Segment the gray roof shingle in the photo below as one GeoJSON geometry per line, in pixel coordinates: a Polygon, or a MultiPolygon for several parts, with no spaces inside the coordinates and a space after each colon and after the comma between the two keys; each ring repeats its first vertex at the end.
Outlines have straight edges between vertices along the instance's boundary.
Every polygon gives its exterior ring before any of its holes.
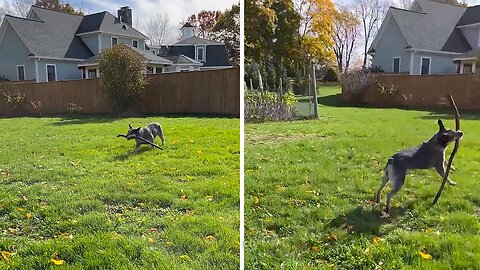
{"type": "Polygon", "coordinates": [[[163,58],[167,59],[173,62],[173,64],[191,64],[202,65],[202,63],[195,60],[182,54],[178,55],[171,55],[163,56],[163,58]]]}
{"type": "Polygon", "coordinates": [[[94,55],[83,42],[80,38],[76,37],[75,34],[82,20],[83,17],[54,11],[33,6],[32,9],[37,13],[41,20],[21,18],[7,15],[6,19],[24,42],[27,47],[34,56],[39,56],[61,58],[71,58],[84,59],[94,55]]]}
{"type": "Polygon", "coordinates": [[[223,43],[211,40],[201,38],[196,36],[192,36],[192,37],[187,38],[176,43],[173,45],[194,45],[198,44],[211,45],[224,45],[223,43]]]}
{"type": "Polygon", "coordinates": [[[403,34],[409,46],[415,49],[419,49],[439,51],[443,48],[455,28],[457,23],[465,12],[466,8],[462,7],[439,3],[428,0],[418,0],[423,12],[410,11],[394,8],[390,8],[392,15],[403,34]]]}
{"type": "Polygon", "coordinates": [[[120,22],[118,18],[108,12],[104,11],[104,12],[97,13],[84,16],[81,24],[78,29],[77,34],[79,34],[98,31],[103,32],[132,37],[141,39],[145,39],[149,38],[131,26],[127,24],[120,22]]]}
{"type": "MultiPolygon", "coordinates": [[[[170,59],[168,59],[155,55],[150,51],[142,50],[126,45],[127,46],[132,49],[146,58],[146,62],[149,63],[161,64],[170,65],[173,63],[170,59]]],[[[100,56],[101,55],[96,55],[87,59],[79,64],[79,66],[91,65],[98,64],[98,60],[100,56]]]]}
{"type": "Polygon", "coordinates": [[[480,5],[476,5],[478,6],[474,6],[468,7],[466,11],[458,23],[457,27],[458,26],[468,25],[471,24],[480,23],[480,5]]]}

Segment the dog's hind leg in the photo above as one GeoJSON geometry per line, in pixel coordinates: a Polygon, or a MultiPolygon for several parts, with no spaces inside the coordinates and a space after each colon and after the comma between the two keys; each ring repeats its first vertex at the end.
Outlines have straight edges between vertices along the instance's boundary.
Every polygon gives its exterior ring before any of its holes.
{"type": "Polygon", "coordinates": [[[375,201],[378,205],[380,203],[381,199],[381,193],[384,188],[388,182],[389,180],[387,169],[387,167],[384,171],[384,174],[381,181],[381,184],[375,195],[375,201]]]}
{"type": "Polygon", "coordinates": [[[401,189],[403,187],[406,175],[406,170],[402,169],[398,169],[393,171],[393,172],[390,176],[391,178],[392,188],[387,194],[386,209],[385,213],[389,214],[391,207],[391,200],[401,189]]]}
{"type": "Polygon", "coordinates": [[[162,147],[164,144],[164,137],[163,132],[159,132],[161,133],[158,135],[160,138],[162,142],[162,147]]]}

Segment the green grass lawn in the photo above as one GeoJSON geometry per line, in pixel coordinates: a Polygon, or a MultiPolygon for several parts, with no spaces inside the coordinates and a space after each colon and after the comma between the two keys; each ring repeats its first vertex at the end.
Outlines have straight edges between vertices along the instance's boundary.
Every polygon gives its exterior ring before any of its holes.
{"type": "Polygon", "coordinates": [[[229,118],[164,116],[157,117],[120,119],[99,117],[83,118],[22,118],[0,119],[0,124],[3,128],[0,161],[0,269],[123,269],[238,269],[239,260],[239,118],[229,118]],[[160,121],[164,130],[166,143],[164,152],[144,145],[138,154],[131,153],[135,143],[115,136],[125,134],[130,122],[135,128],[154,121],[160,121]]]}
{"type": "MultiPolygon", "coordinates": [[[[439,202],[434,208],[429,208],[442,180],[434,170],[421,170],[411,171],[403,188],[392,201],[392,219],[380,218],[380,206],[373,204],[374,191],[378,188],[387,158],[400,149],[417,145],[431,137],[438,129],[436,122],[440,117],[448,128],[454,128],[453,117],[440,112],[352,107],[342,104],[339,99],[339,86],[320,87],[320,120],[273,123],[249,124],[245,126],[246,149],[245,154],[245,209],[246,269],[480,269],[480,174],[480,114],[464,114],[461,123],[465,135],[454,161],[455,171],[451,173],[451,178],[459,183],[456,187],[446,187],[439,202]]],[[[387,186],[383,194],[382,204],[386,198],[387,186]]],[[[454,146],[449,146],[447,157],[454,146]]]]}

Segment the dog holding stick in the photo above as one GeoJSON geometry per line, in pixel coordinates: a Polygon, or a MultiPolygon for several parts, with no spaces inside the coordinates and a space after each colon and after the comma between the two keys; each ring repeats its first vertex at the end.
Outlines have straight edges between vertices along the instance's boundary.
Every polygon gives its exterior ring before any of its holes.
{"type": "MultiPolygon", "coordinates": [[[[443,178],[445,174],[445,150],[450,143],[461,138],[464,134],[460,130],[454,131],[450,129],[446,129],[442,121],[438,119],[439,130],[427,141],[418,146],[402,150],[395,154],[389,158],[385,167],[380,187],[375,194],[376,203],[380,203],[381,193],[386,184],[390,181],[392,188],[390,192],[388,192],[387,197],[385,213],[388,215],[390,211],[391,200],[400,190],[404,184],[407,171],[411,169],[424,169],[435,168],[439,175],[443,178]]],[[[448,183],[451,185],[457,185],[454,181],[448,179],[448,183]]]]}
{"type": "Polygon", "coordinates": [[[136,143],[135,152],[137,152],[142,144],[148,144],[152,146],[152,147],[156,147],[162,150],[164,149],[154,144],[154,139],[158,136],[161,140],[163,146],[165,141],[163,131],[159,123],[149,123],[146,127],[142,128],[133,128],[129,123],[129,129],[126,135],[119,134],[117,137],[124,137],[128,140],[135,139],[136,143]]]}

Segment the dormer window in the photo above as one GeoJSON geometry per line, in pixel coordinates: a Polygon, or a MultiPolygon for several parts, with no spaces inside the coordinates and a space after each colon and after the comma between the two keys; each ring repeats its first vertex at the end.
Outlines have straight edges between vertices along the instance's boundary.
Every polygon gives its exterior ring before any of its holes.
{"type": "Polygon", "coordinates": [[[203,46],[198,46],[196,49],[196,60],[201,62],[205,62],[205,47],[203,46]]]}
{"type": "Polygon", "coordinates": [[[116,37],[112,37],[111,40],[111,47],[112,47],[118,44],[118,38],[116,37]]]}
{"type": "Polygon", "coordinates": [[[138,48],[138,40],[132,40],[132,47],[138,48]]]}

